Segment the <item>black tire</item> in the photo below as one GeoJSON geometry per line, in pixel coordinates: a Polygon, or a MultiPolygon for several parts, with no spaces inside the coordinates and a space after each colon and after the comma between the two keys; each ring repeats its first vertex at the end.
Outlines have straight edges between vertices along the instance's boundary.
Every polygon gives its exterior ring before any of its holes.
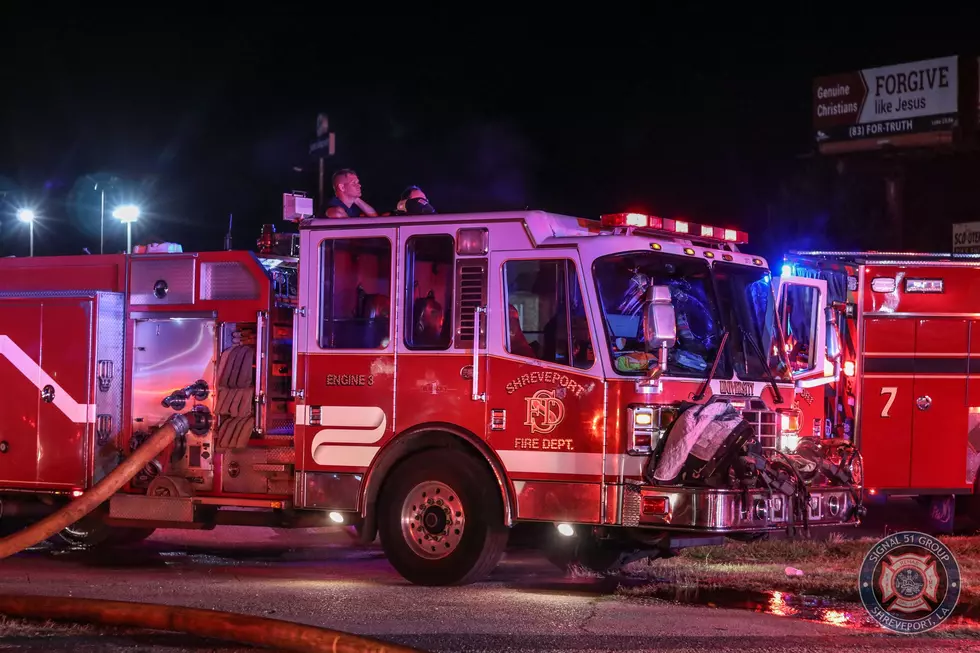
{"type": "Polygon", "coordinates": [[[497,566],[505,550],[509,533],[503,522],[503,507],[498,484],[483,462],[462,451],[441,449],[421,451],[400,463],[390,474],[380,495],[378,521],[380,540],[388,560],[400,575],[413,584],[425,586],[465,585],[483,579],[497,566]]]}
{"type": "Polygon", "coordinates": [[[99,511],[97,510],[56,534],[52,539],[55,544],[68,546],[74,549],[108,548],[136,544],[148,538],[154,533],[155,529],[147,528],[112,527],[105,524],[99,511]]]}

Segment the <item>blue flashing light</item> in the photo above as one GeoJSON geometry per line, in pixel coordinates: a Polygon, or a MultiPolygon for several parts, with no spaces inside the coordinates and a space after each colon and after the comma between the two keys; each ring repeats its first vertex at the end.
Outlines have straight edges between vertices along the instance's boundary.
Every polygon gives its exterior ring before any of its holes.
{"type": "Polygon", "coordinates": [[[793,274],[793,267],[785,263],[782,267],[782,276],[792,276],[793,274]]]}

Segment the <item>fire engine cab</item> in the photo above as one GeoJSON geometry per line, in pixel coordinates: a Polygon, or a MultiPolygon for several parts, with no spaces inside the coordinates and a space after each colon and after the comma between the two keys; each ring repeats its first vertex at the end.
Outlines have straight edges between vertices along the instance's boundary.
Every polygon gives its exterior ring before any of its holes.
{"type": "Polygon", "coordinates": [[[973,292],[980,283],[980,255],[935,253],[810,251],[790,253],[782,265],[782,279],[793,279],[781,315],[794,367],[824,369],[801,383],[796,403],[803,416],[802,436],[848,440],[863,454],[863,486],[869,499],[914,495],[929,509],[928,516],[935,530],[950,531],[954,524],[955,507],[964,516],[980,521],[977,487],[980,449],[980,302],[973,292]],[[828,313],[822,329],[810,329],[816,293],[827,292],[828,313]],[[825,284],[818,289],[799,284],[819,281],[825,284]]]}
{"type": "MultiPolygon", "coordinates": [[[[748,239],[739,231],[638,214],[615,214],[592,220],[535,211],[343,219],[297,218],[298,233],[263,232],[256,251],[182,251],[177,247],[128,255],[0,259],[0,375],[7,395],[0,407],[0,501],[8,515],[39,515],[87,492],[177,412],[193,411],[209,417],[141,470],[100,508],[59,535],[77,545],[135,542],[157,528],[212,528],[219,523],[293,527],[354,525],[365,543],[379,537],[392,566],[413,583],[434,585],[472,582],[491,572],[504,551],[511,527],[538,524],[580,556],[611,551],[661,552],[708,535],[751,538],[779,530],[857,523],[862,513],[856,453],[843,442],[786,453],[799,431],[794,372],[787,356],[770,270],[765,260],[738,250],[748,239]]],[[[816,299],[808,329],[822,329],[824,293],[816,299]]],[[[785,280],[780,295],[797,286],[825,288],[824,281],[785,280]]]]}

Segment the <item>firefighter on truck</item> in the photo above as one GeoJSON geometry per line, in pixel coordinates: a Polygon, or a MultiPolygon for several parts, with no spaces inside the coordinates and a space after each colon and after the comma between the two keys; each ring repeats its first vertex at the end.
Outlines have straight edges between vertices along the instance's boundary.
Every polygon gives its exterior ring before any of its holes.
{"type": "MultiPolygon", "coordinates": [[[[0,499],[4,514],[42,516],[87,493],[177,414],[194,416],[195,429],[179,434],[102,505],[58,536],[78,546],[131,544],[160,528],[209,528],[223,524],[304,527],[347,524],[368,544],[378,538],[390,562],[408,581],[429,586],[479,581],[495,568],[513,532],[531,533],[558,565],[574,561],[602,569],[685,546],[858,522],[863,513],[854,452],[847,446],[789,449],[801,436],[796,386],[815,372],[790,368],[771,274],[764,259],[740,251],[748,236],[735,230],[638,214],[610,214],[598,220],[528,211],[322,219],[289,214],[299,233],[264,231],[258,251],[213,251],[49,258],[0,260],[0,350],[14,365],[1,368],[12,400],[0,405],[5,430],[0,450],[0,499]]],[[[825,356],[819,341],[811,354],[825,356]]],[[[283,207],[300,205],[288,195],[283,207]]]]}

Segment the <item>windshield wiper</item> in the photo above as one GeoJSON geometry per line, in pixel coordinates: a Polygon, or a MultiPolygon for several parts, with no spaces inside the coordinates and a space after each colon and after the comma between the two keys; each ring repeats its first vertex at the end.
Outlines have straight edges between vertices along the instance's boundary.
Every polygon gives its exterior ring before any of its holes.
{"type": "Polygon", "coordinates": [[[774,396],[776,403],[780,404],[784,403],[783,399],[774,376],[765,355],[762,351],[757,343],[746,332],[743,327],[739,326],[739,329],[742,335],[743,342],[748,341],[758,357],[758,359],[765,371],[773,391],[774,396]]]}
{"type": "Polygon", "coordinates": [[[700,401],[703,397],[716,371],[725,347],[726,342],[729,336],[729,329],[726,328],[722,335],[722,338],[716,354],[713,360],[712,365],[697,394],[693,397],[695,401],[700,401]]]}

